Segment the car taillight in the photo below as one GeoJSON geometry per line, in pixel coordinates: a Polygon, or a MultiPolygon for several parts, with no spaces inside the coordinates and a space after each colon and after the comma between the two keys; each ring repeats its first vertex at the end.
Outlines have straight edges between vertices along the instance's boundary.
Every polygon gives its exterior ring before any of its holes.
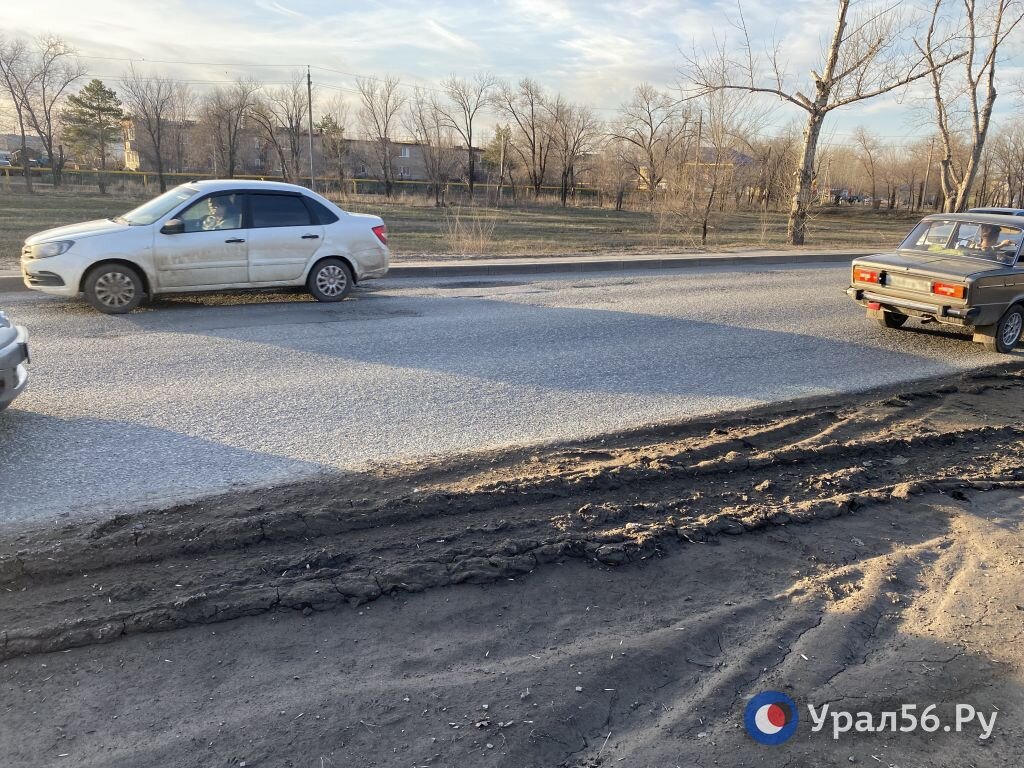
{"type": "Polygon", "coordinates": [[[880,283],[880,272],[877,270],[873,270],[860,267],[855,267],[853,273],[854,281],[872,283],[880,283]]]}
{"type": "Polygon", "coordinates": [[[388,245],[388,239],[387,228],[384,224],[373,227],[372,230],[377,237],[383,245],[388,245]]]}
{"type": "Polygon", "coordinates": [[[931,283],[931,293],[939,295],[953,298],[962,299],[965,297],[965,286],[938,282],[931,283]]]}

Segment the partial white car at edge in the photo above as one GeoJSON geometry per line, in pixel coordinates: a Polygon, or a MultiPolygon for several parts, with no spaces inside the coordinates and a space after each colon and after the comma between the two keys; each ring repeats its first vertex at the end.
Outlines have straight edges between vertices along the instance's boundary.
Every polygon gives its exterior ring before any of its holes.
{"type": "Polygon", "coordinates": [[[305,286],[319,301],[341,301],[354,285],[368,279],[383,277],[388,271],[390,255],[385,224],[379,217],[347,212],[305,187],[277,182],[214,180],[185,183],[118,217],[55,228],[31,236],[25,241],[20,262],[26,287],[56,295],[74,297],[82,293],[94,308],[108,314],[128,313],[148,296],[171,293],[296,286],[305,286]]]}
{"type": "Polygon", "coordinates": [[[29,361],[28,338],[25,328],[13,325],[4,312],[0,310],[0,411],[4,410],[19,395],[26,389],[28,380],[26,365],[29,361]]]}

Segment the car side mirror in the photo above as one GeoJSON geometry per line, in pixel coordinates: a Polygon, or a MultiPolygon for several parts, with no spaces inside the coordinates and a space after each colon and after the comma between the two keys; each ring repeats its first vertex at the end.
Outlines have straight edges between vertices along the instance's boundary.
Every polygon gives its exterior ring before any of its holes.
{"type": "Polygon", "coordinates": [[[183,220],[174,218],[167,221],[163,226],[160,231],[163,234],[169,235],[182,234],[185,232],[185,224],[183,220]]]}

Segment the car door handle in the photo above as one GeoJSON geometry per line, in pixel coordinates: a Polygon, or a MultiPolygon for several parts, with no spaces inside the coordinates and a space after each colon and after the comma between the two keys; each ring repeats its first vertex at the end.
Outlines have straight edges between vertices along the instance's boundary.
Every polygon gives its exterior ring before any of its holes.
{"type": "Polygon", "coordinates": [[[301,235],[301,239],[319,239],[320,236],[315,234],[306,234],[302,236],[301,235]]]}
{"type": "Polygon", "coordinates": [[[225,240],[225,243],[244,243],[246,239],[238,238],[231,238],[233,239],[229,239],[225,240]]]}

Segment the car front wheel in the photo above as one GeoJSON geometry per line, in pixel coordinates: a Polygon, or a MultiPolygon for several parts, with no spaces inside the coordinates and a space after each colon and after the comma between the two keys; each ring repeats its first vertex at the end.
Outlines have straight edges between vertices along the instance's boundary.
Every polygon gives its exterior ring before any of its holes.
{"type": "Polygon", "coordinates": [[[1016,305],[1008,310],[996,325],[992,336],[987,337],[983,343],[987,350],[1004,354],[1011,353],[1020,341],[1024,325],[1024,307],[1016,305]]]}
{"type": "Polygon", "coordinates": [[[120,314],[130,312],[141,303],[145,295],[143,282],[138,272],[129,266],[121,264],[108,264],[96,268],[89,273],[84,284],[84,293],[87,300],[96,310],[106,314],[120,314]]]}
{"type": "Polygon", "coordinates": [[[352,273],[348,265],[339,259],[330,258],[317,263],[311,271],[307,281],[308,290],[318,301],[327,302],[334,302],[343,300],[351,290],[353,283],[352,273]]]}

